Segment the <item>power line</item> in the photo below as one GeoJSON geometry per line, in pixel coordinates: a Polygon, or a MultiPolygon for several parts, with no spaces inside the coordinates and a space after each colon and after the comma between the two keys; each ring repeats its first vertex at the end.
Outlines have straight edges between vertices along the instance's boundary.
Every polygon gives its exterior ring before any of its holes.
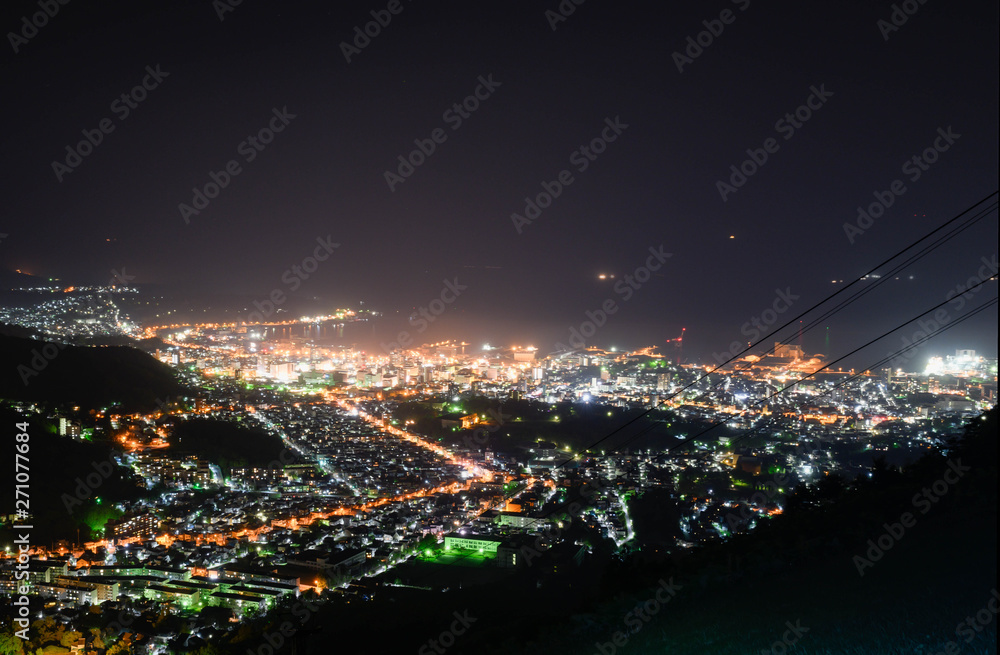
{"type": "MultiPolygon", "coordinates": [[[[979,213],[909,258],[889,271],[883,274],[873,283],[863,289],[857,291],[848,298],[842,301],[837,305],[812,321],[804,327],[797,328],[799,335],[809,331],[825,320],[856,300],[866,295],[891,279],[894,275],[925,256],[971,227],[977,222],[998,208],[995,202],[979,213]]],[[[778,342],[785,343],[795,335],[791,335],[778,342]]],[[[776,349],[772,347],[766,351],[761,356],[769,354],[776,349]]]]}
{"type": "MultiPolygon", "coordinates": [[[[585,452],[593,448],[654,411],[662,404],[677,396],[729,363],[741,356],[797,320],[858,283],[904,253],[947,227],[999,192],[995,190],[941,225],[896,253],[844,287],[835,292],[773,330],[762,338],[755,344],[734,355],[724,362],[666,398],[658,401],[657,405],[636,416],[586,448],[578,452],[585,452]]],[[[575,456],[566,460],[555,467],[557,469],[574,460],[575,456]]]]}
{"type": "MultiPolygon", "coordinates": [[[[950,298],[942,302],[875,338],[833,361],[780,389],[770,396],[757,401],[753,404],[765,403],[827,368],[867,347],[929,313],[952,301],[950,298]]],[[[697,434],[667,448],[668,451],[684,443],[688,443],[727,422],[725,420],[714,424],[697,434]]],[[[894,353],[887,359],[881,360],[863,370],[870,370],[918,345],[915,341],[894,353]]],[[[918,341],[922,343],[932,336],[935,336],[961,322],[958,320],[940,328],[932,334],[918,341]]],[[[969,313],[962,317],[963,321],[982,310],[990,304],[995,303],[996,299],[987,304],[980,307],[973,313],[969,313]]],[[[988,281],[997,278],[997,273],[989,278],[969,287],[970,290],[980,287],[988,281]]],[[[618,447],[622,447],[635,440],[646,431],[642,431],[618,447]]]]}
{"type": "MultiPolygon", "coordinates": [[[[773,330],[758,341],[661,401],[655,406],[628,421],[594,443],[551,469],[550,473],[575,460],[581,451],[585,453],[597,445],[653,412],[660,405],[679,395],[692,386],[714,373],[727,364],[755,347],[792,323],[858,283],[904,253],[952,224],[996,194],[994,191],[922,237],[899,251],[844,287],[835,292],[773,330]]],[[[930,252],[960,233],[993,210],[996,203],[992,203],[985,210],[981,210],[977,216],[967,220],[957,228],[932,243],[897,267],[894,272],[925,256],[930,252]]],[[[949,302],[948,299],[835,360],[772,395],[773,397],[813,375],[854,354],[917,319],[949,302]]],[[[866,290],[851,297],[819,320],[835,313],[851,302],[884,282],[888,276],[868,286],[866,290]]],[[[654,424],[641,430],[631,438],[611,451],[612,453],[655,428],[654,424]]],[[[725,422],[710,427],[698,434],[667,448],[669,450],[689,442],[725,422]]],[[[566,503],[545,514],[544,518],[570,503],[566,503]]],[[[967,289],[967,291],[982,285],[985,280],[967,289]]],[[[899,352],[907,350],[915,344],[911,344],[899,352]]],[[[962,321],[956,321],[950,327],[962,321]]]]}
{"type": "MultiPolygon", "coordinates": [[[[997,304],[999,298],[993,298],[988,302],[941,327],[933,333],[919,339],[893,352],[862,370],[870,370],[931,339],[958,325],[990,307],[997,304]]],[[[865,348],[951,301],[949,299],[902,323],[872,340],[819,369],[777,391],[769,397],[756,402],[765,402],[782,393],[837,362],[865,348]]],[[[713,425],[697,434],[667,448],[667,451],[690,442],[726,422],[726,420],[713,425]]],[[[634,441],[656,427],[655,424],[645,428],[615,449],[616,450],[634,441]]],[[[749,429],[735,438],[733,442],[747,438],[763,428],[758,427],[749,429]]],[[[831,392],[863,374],[861,373],[846,378],[821,396],[831,392]]],[[[572,503],[566,502],[554,508],[539,518],[546,518],[572,503]]],[[[972,286],[969,290],[982,286],[985,282],[997,278],[997,274],[972,286]]],[[[697,457],[705,457],[710,453],[706,453],[697,457]]]]}

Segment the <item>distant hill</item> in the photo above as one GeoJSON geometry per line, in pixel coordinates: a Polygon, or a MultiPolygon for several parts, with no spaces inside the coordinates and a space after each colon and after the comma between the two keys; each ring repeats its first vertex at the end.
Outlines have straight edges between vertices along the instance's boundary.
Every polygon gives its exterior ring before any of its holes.
{"type": "Polygon", "coordinates": [[[222,420],[197,418],[185,421],[177,425],[170,436],[171,451],[175,453],[182,452],[195,454],[199,457],[218,465],[227,474],[233,468],[249,466],[263,467],[281,465],[279,458],[284,448],[282,441],[278,438],[257,427],[245,427],[237,423],[222,420]]]}
{"type": "Polygon", "coordinates": [[[4,323],[0,323],[0,336],[18,337],[28,339],[44,339],[45,335],[40,331],[30,328],[14,325],[4,323]]]}
{"type": "MultiPolygon", "coordinates": [[[[121,502],[129,502],[149,495],[140,478],[129,469],[117,466],[112,457],[112,447],[106,443],[94,443],[56,436],[53,422],[38,416],[27,419],[30,439],[30,510],[34,527],[32,534],[35,543],[47,545],[62,539],[76,541],[78,528],[82,540],[94,538],[98,529],[103,528],[107,520],[121,516],[114,504],[121,502]]],[[[27,420],[10,408],[0,408],[0,420],[10,437],[11,457],[13,461],[13,424],[27,420]]],[[[0,482],[3,489],[13,490],[15,482],[15,468],[11,465],[2,467],[0,482]]],[[[13,538],[10,530],[2,529],[0,533],[0,542],[10,544],[13,538]]],[[[10,491],[3,510],[12,513],[14,505],[14,493],[10,491]]]]}
{"type": "Polygon", "coordinates": [[[49,282],[49,279],[7,269],[0,269],[0,289],[23,288],[34,288],[53,285],[58,283],[49,282]]]}
{"type": "Polygon", "coordinates": [[[121,346],[101,347],[60,346],[32,339],[0,335],[0,398],[30,402],[71,403],[86,409],[96,409],[118,404],[126,411],[138,411],[157,408],[157,398],[181,395],[181,389],[171,368],[135,348],[121,346]]]}

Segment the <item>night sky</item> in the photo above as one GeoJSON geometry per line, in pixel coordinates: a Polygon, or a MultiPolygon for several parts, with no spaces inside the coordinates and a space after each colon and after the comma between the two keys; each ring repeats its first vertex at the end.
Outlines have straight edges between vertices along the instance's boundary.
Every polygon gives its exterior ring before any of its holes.
{"type": "MultiPolygon", "coordinates": [[[[891,2],[767,3],[756,0],[650,4],[588,0],[555,21],[560,2],[270,2],[247,0],[235,7],[207,0],[145,3],[69,1],[27,41],[7,35],[2,58],[4,210],[0,255],[5,267],[76,283],[105,281],[123,267],[140,284],[161,284],[180,293],[224,294],[263,299],[273,290],[292,291],[282,274],[314,253],[319,236],[341,245],[292,294],[336,307],[360,303],[399,319],[441,295],[445,278],[467,287],[419,339],[449,337],[536,345],[546,352],[610,298],[618,308],[590,342],[603,347],[661,344],[687,327],[686,352],[706,358],[742,339],[740,325],[773,305],[776,288],[800,296],[778,322],[790,318],[905,246],[995,190],[997,177],[997,5],[993,2],[906,2],[906,22],[890,30],[891,2]],[[881,216],[851,242],[844,227],[898,179],[905,187],[881,216]],[[234,159],[240,170],[205,208],[185,222],[179,209],[234,159]],[[573,178],[538,218],[517,228],[511,217],[567,169],[573,178]],[[626,300],[614,286],[659,247],[672,256],[626,300]],[[772,139],[775,146],[764,163],[724,200],[717,184],[772,139]],[[52,169],[104,118],[113,129],[69,172],[52,169]],[[406,179],[390,186],[385,175],[438,130],[440,143],[406,179]],[[375,11],[392,18],[363,48],[344,53],[375,11]],[[267,126],[278,110],[287,123],[262,150],[242,143],[267,126]],[[616,138],[582,170],[580,149],[603,133],[616,138]],[[947,146],[925,170],[903,164],[936,144],[947,146]],[[133,109],[115,101],[145,79],[151,88],[133,109]],[[447,111],[479,89],[480,98],[465,118],[447,111]],[[809,102],[808,119],[795,127],[783,117],[809,102]]],[[[839,354],[940,301],[997,257],[996,211],[831,321],[830,354],[839,354]]],[[[938,355],[967,346],[996,357],[996,308],[932,341],[938,355]]],[[[19,33],[39,4],[19,1],[5,5],[3,32],[19,33]]],[[[992,281],[951,318],[997,295],[992,281]]],[[[820,330],[804,339],[807,352],[826,352],[820,330]]],[[[868,360],[900,347],[895,335],[868,360]]]]}

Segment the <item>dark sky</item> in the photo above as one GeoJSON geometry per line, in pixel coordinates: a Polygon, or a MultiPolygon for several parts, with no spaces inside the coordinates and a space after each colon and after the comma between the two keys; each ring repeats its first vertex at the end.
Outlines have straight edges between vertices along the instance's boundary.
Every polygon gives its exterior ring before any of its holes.
{"type": "MultiPolygon", "coordinates": [[[[994,190],[997,178],[997,4],[927,0],[886,41],[877,23],[893,13],[891,2],[767,3],[756,0],[651,4],[588,0],[552,29],[544,11],[558,10],[559,2],[408,2],[348,64],[340,47],[387,2],[273,2],[246,0],[219,18],[217,1],[88,2],[72,0],[14,52],[8,35],[3,64],[4,239],[0,251],[4,266],[71,281],[104,280],[123,267],[136,281],[263,299],[274,289],[291,290],[282,273],[312,254],[319,236],[341,245],[296,291],[296,296],[406,313],[439,297],[446,277],[468,286],[425,335],[555,343],[610,297],[619,309],[591,341],[601,346],[659,343],[687,328],[690,353],[707,355],[741,339],[741,325],[772,305],[777,287],[800,296],[783,320],[837,289],[831,280],[850,280],[994,190]],[[567,168],[575,179],[534,222],[517,231],[510,216],[567,168]],[[645,264],[650,247],[660,247],[673,256],[626,301],[600,273],[623,275],[645,264]],[[843,226],[898,178],[907,189],[853,244],[843,226]],[[178,209],[232,159],[242,166],[226,188],[186,225],[178,209]],[[383,175],[439,127],[447,139],[392,192],[383,175]],[[51,164],[107,118],[115,128],[60,182],[51,164]],[[779,147],[724,203],[716,186],[770,137],[779,147]],[[296,117],[250,162],[237,148],[284,107],[296,117]],[[569,158],[617,117],[628,127],[581,173],[569,158]],[[949,128],[960,136],[912,183],[901,167],[949,128]],[[674,57],[725,9],[734,19],[679,73],[674,57]],[[111,103],[146,77],[147,65],[169,73],[127,117],[111,103]],[[490,76],[499,84],[457,128],[443,114],[490,76]],[[831,94],[794,133],[775,123],[807,101],[814,86],[831,94]]],[[[832,351],[840,352],[940,301],[997,255],[997,221],[994,213],[832,321],[832,351]]],[[[970,346],[996,355],[996,309],[944,336],[941,347],[970,346]]],[[[22,18],[40,11],[35,2],[9,2],[5,8],[3,32],[21,32],[22,18]]],[[[953,317],[997,293],[991,283],[953,317]]],[[[819,335],[806,348],[821,351],[827,346],[819,335]]]]}

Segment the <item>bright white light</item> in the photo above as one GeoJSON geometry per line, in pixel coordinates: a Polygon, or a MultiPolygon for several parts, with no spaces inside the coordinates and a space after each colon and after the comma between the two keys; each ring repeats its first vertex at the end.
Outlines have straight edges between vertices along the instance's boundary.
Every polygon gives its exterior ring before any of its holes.
{"type": "Polygon", "coordinates": [[[942,358],[938,356],[939,357],[930,357],[924,372],[925,375],[940,375],[944,370],[944,363],[942,358]]]}

